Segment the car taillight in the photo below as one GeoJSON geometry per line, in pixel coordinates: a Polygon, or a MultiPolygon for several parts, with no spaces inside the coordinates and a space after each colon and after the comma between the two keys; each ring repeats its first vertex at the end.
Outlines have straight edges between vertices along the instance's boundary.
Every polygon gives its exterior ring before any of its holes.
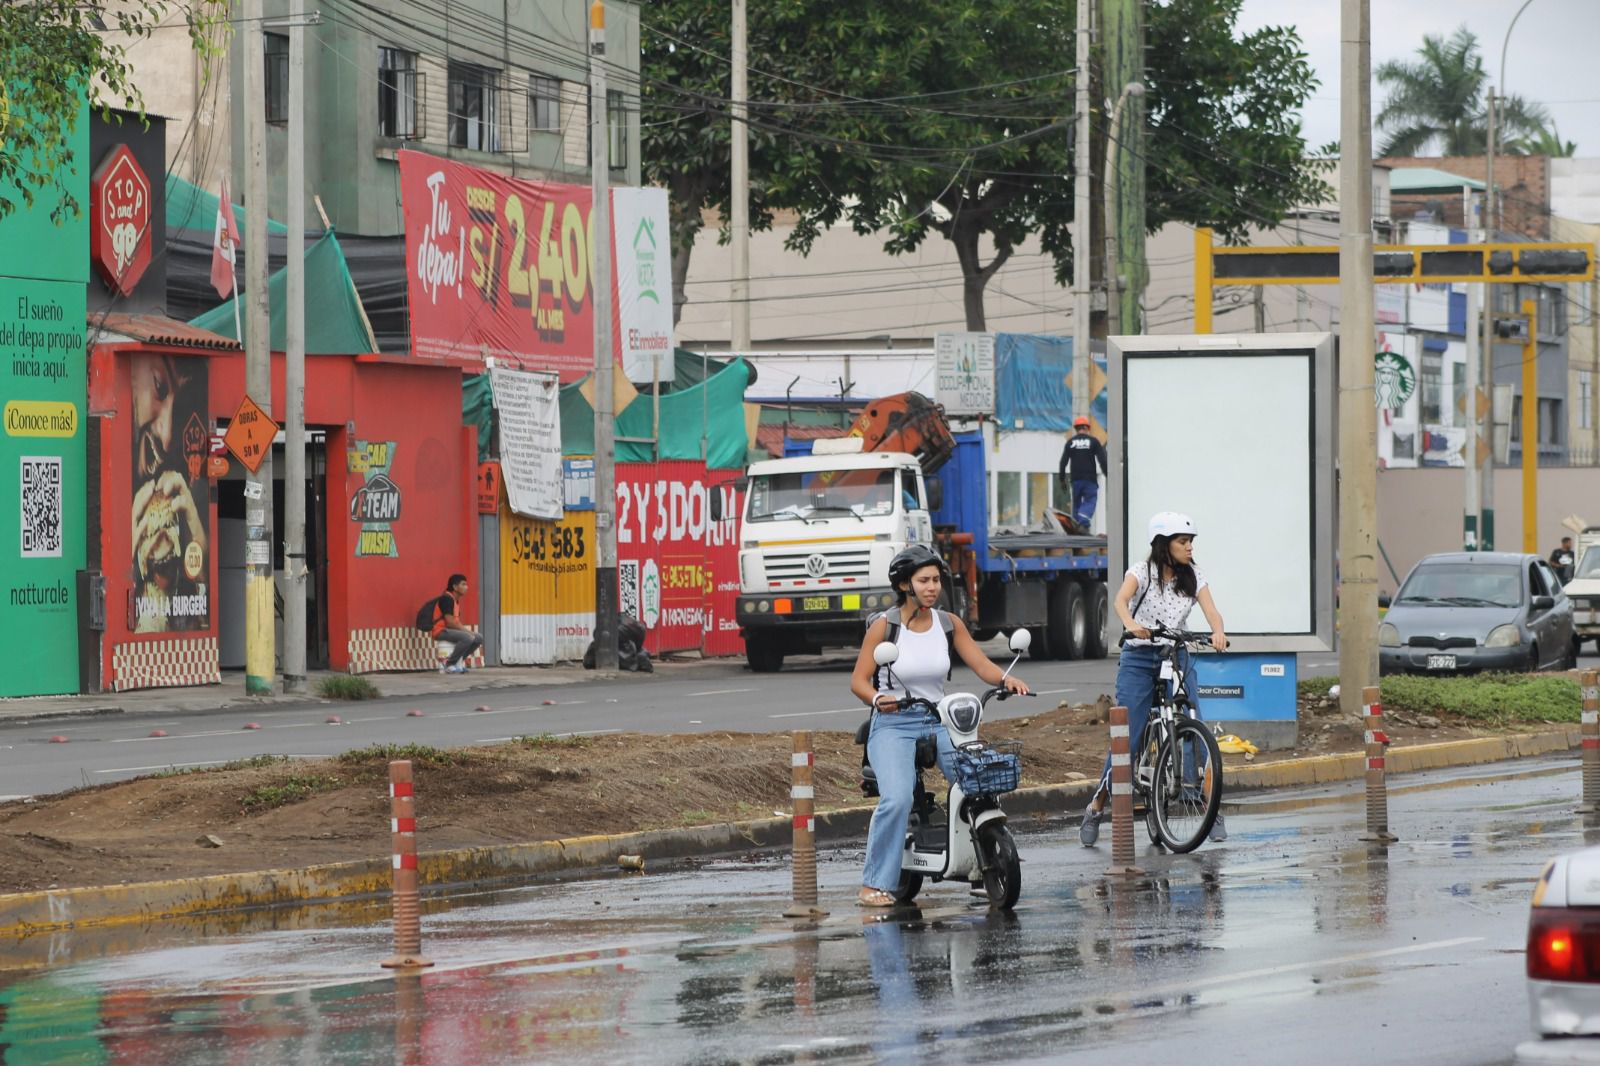
{"type": "Polygon", "coordinates": [[[1531,909],[1526,954],[1526,973],[1530,979],[1573,982],[1600,982],[1600,910],[1590,909],[1536,907],[1531,909]]]}

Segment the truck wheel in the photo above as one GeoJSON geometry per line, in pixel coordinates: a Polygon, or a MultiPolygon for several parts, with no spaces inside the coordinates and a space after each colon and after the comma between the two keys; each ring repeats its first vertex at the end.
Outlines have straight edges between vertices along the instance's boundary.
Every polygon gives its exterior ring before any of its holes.
{"type": "Polygon", "coordinates": [[[1049,647],[1048,630],[1045,626],[1028,627],[1031,638],[1029,653],[1030,659],[1036,661],[1046,660],[1052,658],[1049,647]]]}
{"type": "Polygon", "coordinates": [[[1071,581],[1063,578],[1050,583],[1047,589],[1047,624],[1045,628],[1046,642],[1050,658],[1059,660],[1069,658],[1070,609],[1068,603],[1068,590],[1074,586],[1071,581]]]}
{"type": "Polygon", "coordinates": [[[1096,582],[1089,585],[1086,590],[1086,598],[1088,622],[1087,640],[1084,649],[1084,657],[1090,659],[1105,659],[1108,653],[1106,634],[1106,627],[1108,619],[1108,593],[1105,583],[1096,582]]]}
{"type": "Polygon", "coordinates": [[[773,673],[781,670],[784,657],[784,651],[775,634],[750,633],[745,637],[747,663],[752,671],[758,673],[773,673]]]}
{"type": "Polygon", "coordinates": [[[1051,586],[1049,594],[1049,619],[1048,634],[1050,638],[1052,656],[1057,659],[1074,660],[1083,658],[1087,629],[1087,612],[1082,585],[1075,581],[1061,579],[1051,586]]]}

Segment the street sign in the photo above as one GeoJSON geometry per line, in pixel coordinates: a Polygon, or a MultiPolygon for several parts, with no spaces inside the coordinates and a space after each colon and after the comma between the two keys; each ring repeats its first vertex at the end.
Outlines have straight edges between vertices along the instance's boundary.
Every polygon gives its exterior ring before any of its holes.
{"type": "Polygon", "coordinates": [[[499,504],[501,484],[501,465],[493,460],[479,463],[477,483],[477,495],[478,513],[483,514],[498,514],[499,504]]]}
{"type": "Polygon", "coordinates": [[[210,434],[208,452],[208,454],[215,456],[221,456],[226,454],[228,450],[223,432],[218,431],[210,434]]]}
{"type": "Polygon", "coordinates": [[[252,473],[256,473],[271,447],[280,427],[246,394],[223,437],[228,450],[252,473]]]}
{"type": "Polygon", "coordinates": [[[215,479],[225,477],[229,469],[229,462],[225,454],[211,454],[208,459],[208,477],[215,479]]]}

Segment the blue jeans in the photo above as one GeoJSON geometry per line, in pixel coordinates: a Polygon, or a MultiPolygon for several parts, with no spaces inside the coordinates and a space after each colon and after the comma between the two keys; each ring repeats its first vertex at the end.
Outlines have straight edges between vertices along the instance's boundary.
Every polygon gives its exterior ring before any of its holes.
{"type": "Polygon", "coordinates": [[[1087,530],[1097,507],[1099,489],[1098,480],[1073,480],[1071,484],[1073,518],[1087,530]]]}
{"type": "Polygon", "coordinates": [[[866,887],[894,892],[898,886],[906,832],[916,778],[915,749],[918,740],[929,735],[936,738],[939,767],[948,780],[954,778],[954,746],[945,728],[936,716],[919,709],[907,712],[877,713],[873,715],[867,746],[868,759],[876,775],[880,797],[869,826],[863,882],[866,887]]]}
{"type": "MultiPolygon", "coordinates": [[[[1128,708],[1129,749],[1136,763],[1138,742],[1149,716],[1161,680],[1159,675],[1161,647],[1147,645],[1125,645],[1121,651],[1115,691],[1115,705],[1128,708]]],[[[1179,649],[1179,662],[1185,674],[1186,689],[1192,695],[1196,690],[1193,656],[1187,649],[1179,649]]],[[[1098,791],[1108,793],[1111,764],[1109,750],[1098,791]]]]}

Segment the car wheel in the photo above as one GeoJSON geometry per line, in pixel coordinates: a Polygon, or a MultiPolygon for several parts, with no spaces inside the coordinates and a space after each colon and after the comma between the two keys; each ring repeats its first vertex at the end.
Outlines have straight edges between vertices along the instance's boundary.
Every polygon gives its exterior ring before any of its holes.
{"type": "Polygon", "coordinates": [[[1541,661],[1537,644],[1530,646],[1528,658],[1524,668],[1526,672],[1534,673],[1540,671],[1541,661]]]}
{"type": "Polygon", "coordinates": [[[1568,654],[1563,664],[1563,669],[1571,670],[1577,668],[1578,664],[1578,659],[1581,648],[1581,641],[1578,637],[1574,636],[1570,642],[1568,654]]]}

